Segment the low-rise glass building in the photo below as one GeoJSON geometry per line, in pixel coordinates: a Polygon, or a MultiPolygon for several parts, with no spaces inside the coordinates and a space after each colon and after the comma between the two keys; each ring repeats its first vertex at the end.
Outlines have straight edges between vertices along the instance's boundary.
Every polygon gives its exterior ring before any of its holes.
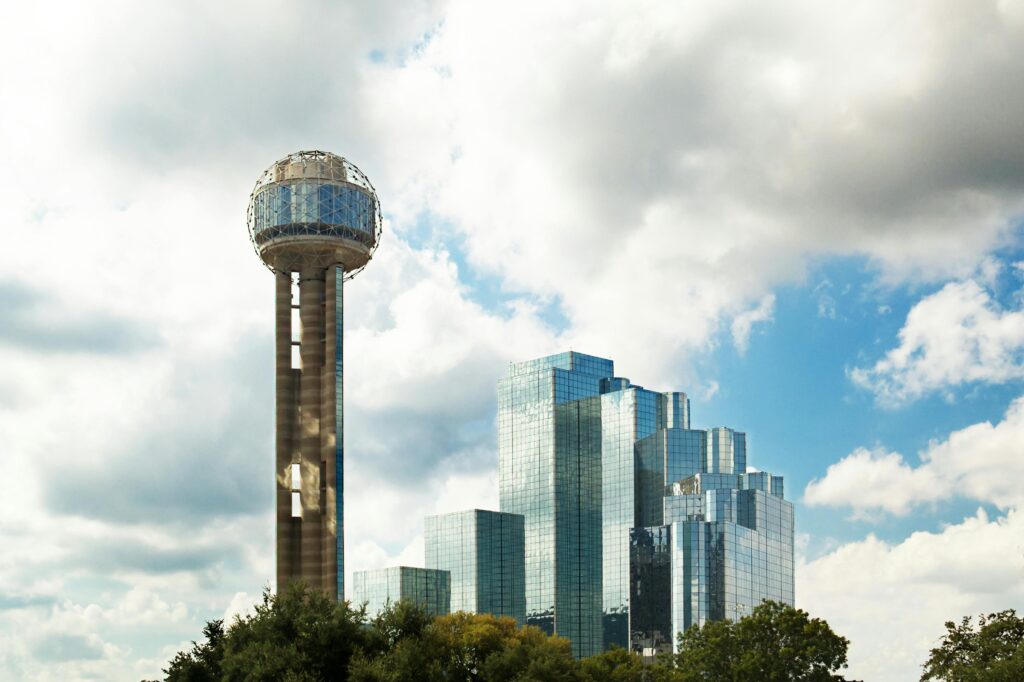
{"type": "Polygon", "coordinates": [[[391,567],[353,572],[352,604],[357,607],[365,602],[367,609],[367,614],[371,617],[375,616],[387,606],[405,600],[421,605],[431,616],[438,616],[450,613],[451,588],[451,578],[448,571],[426,568],[397,566],[391,567]]]}
{"type": "Polygon", "coordinates": [[[451,577],[451,610],[513,617],[521,625],[525,619],[524,516],[516,514],[476,509],[426,517],[424,535],[426,567],[447,571],[451,577]]]}

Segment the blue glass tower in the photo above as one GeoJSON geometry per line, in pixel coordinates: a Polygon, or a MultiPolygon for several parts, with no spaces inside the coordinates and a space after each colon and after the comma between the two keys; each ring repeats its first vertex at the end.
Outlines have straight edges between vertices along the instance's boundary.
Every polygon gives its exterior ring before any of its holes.
{"type": "Polygon", "coordinates": [[[601,468],[601,379],[613,376],[613,366],[610,360],[570,352],[510,365],[508,376],[499,382],[499,478],[501,511],[523,515],[525,522],[526,623],[568,638],[577,657],[598,653],[602,647],[601,605],[602,593],[601,468]]]}

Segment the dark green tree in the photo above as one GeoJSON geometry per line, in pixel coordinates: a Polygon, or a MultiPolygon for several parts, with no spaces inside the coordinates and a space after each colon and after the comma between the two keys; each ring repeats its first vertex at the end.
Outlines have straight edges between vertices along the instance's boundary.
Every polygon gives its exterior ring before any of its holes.
{"type": "Polygon", "coordinates": [[[203,629],[205,640],[201,645],[193,641],[191,650],[184,652],[178,652],[164,671],[167,682],[219,682],[221,674],[221,661],[223,657],[224,628],[222,620],[214,620],[208,622],[203,629]]]}
{"type": "Polygon", "coordinates": [[[428,630],[433,620],[422,608],[408,601],[400,601],[387,607],[371,621],[365,647],[355,655],[349,664],[348,679],[354,682],[412,682],[418,680],[440,679],[439,655],[435,648],[425,641],[428,630]]]}
{"type": "Polygon", "coordinates": [[[221,678],[224,682],[267,682],[285,680],[292,682],[330,682],[347,679],[348,665],[355,652],[366,648],[369,644],[369,631],[364,627],[365,613],[361,610],[353,610],[347,602],[335,602],[319,591],[308,589],[301,581],[290,585],[285,592],[275,595],[268,590],[264,592],[262,603],[255,606],[255,614],[235,620],[224,638],[221,678]]]}
{"type": "Polygon", "coordinates": [[[734,622],[726,620],[709,622],[701,627],[694,627],[679,635],[679,653],[667,659],[668,666],[674,667],[676,678],[685,682],[704,680],[743,682],[816,682],[845,680],[836,672],[847,665],[848,640],[834,633],[824,620],[810,618],[806,612],[778,602],[768,601],[755,608],[752,614],[734,622]]]}
{"type": "Polygon", "coordinates": [[[1015,610],[1011,609],[1000,612],[979,616],[976,628],[970,617],[964,617],[959,625],[951,621],[945,623],[946,632],[939,646],[930,651],[930,655],[923,667],[922,682],[933,680],[942,680],[946,682],[1018,682],[1024,679],[1024,618],[1017,617],[1015,610]]]}

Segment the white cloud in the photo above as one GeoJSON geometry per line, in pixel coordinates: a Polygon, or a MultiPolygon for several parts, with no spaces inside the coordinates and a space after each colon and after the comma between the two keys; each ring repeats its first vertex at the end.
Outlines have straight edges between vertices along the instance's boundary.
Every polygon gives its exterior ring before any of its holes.
{"type": "Polygon", "coordinates": [[[775,298],[774,294],[768,294],[753,308],[737,314],[733,319],[731,328],[734,345],[740,354],[744,354],[748,347],[751,330],[754,324],[772,321],[774,310],[775,298]]]}
{"type": "Polygon", "coordinates": [[[1008,233],[1020,210],[1024,160],[1009,141],[1024,133],[1024,117],[1007,116],[1007,109],[1024,114],[1024,97],[1014,94],[1015,59],[1024,58],[1019,26],[990,2],[952,8],[927,1],[896,9],[886,2],[861,3],[853,16],[819,3],[796,2],[759,8],[742,3],[560,3],[521,3],[504,8],[456,0],[425,46],[398,67],[380,65],[368,100],[397,199],[408,215],[424,209],[446,216],[464,236],[473,263],[504,278],[509,286],[560,300],[576,342],[638,365],[644,374],[676,370],[680,357],[705,345],[729,319],[757,303],[774,284],[801,279],[809,255],[849,254],[875,260],[888,281],[967,275],[1008,233]],[[403,103],[418,102],[412,117],[403,103]]]}
{"type": "Polygon", "coordinates": [[[909,402],[931,392],[947,390],[971,382],[1002,383],[1024,377],[1024,309],[1003,309],[976,280],[949,282],[939,291],[922,299],[911,309],[899,334],[900,344],[869,368],[856,368],[850,372],[851,379],[860,386],[873,391],[881,405],[896,406],[909,402]]]}
{"type": "Polygon", "coordinates": [[[812,480],[805,489],[804,501],[813,506],[851,507],[860,516],[879,510],[899,515],[906,514],[916,505],[959,497],[990,503],[1004,509],[1024,507],[1024,491],[1018,483],[1024,476],[1024,396],[1010,404],[1002,421],[994,425],[988,422],[978,423],[952,433],[943,441],[933,441],[920,455],[920,464],[911,467],[898,452],[860,448],[829,467],[822,480],[812,480]]]}
{"type": "Polygon", "coordinates": [[[254,596],[244,592],[236,592],[225,609],[221,618],[225,624],[230,624],[234,622],[236,618],[242,619],[255,613],[254,607],[261,597],[254,596]]]}
{"type": "Polygon", "coordinates": [[[868,510],[880,509],[895,514],[906,514],[913,504],[942,498],[950,494],[944,483],[937,480],[932,472],[925,468],[914,469],[908,466],[901,455],[878,448],[874,449],[860,448],[829,467],[823,480],[812,480],[805,489],[804,500],[808,505],[851,506],[860,517],[868,510]]]}
{"type": "Polygon", "coordinates": [[[851,639],[849,678],[884,682],[917,679],[923,662],[944,632],[943,622],[979,613],[1003,610],[1024,602],[1024,514],[1016,510],[992,520],[980,508],[976,515],[936,532],[916,532],[901,542],[888,543],[872,535],[861,541],[844,544],[817,559],[797,565],[797,605],[815,616],[825,618],[836,632],[851,639]]]}
{"type": "Polygon", "coordinates": [[[709,380],[698,392],[698,394],[703,401],[710,401],[718,392],[720,387],[718,382],[714,380],[709,380]]]}

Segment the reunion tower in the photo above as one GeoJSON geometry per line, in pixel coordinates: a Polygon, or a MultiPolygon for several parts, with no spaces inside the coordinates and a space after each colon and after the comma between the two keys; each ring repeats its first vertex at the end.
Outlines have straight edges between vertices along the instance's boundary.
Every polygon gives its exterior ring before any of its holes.
{"type": "Polygon", "coordinates": [[[247,219],[250,238],[258,255],[276,277],[276,460],[275,475],[276,495],[277,589],[281,590],[296,578],[341,600],[344,596],[343,456],[343,284],[369,263],[381,235],[381,215],[375,190],[364,174],[351,161],[323,151],[303,151],[285,157],[263,172],[250,197],[247,219]]]}

